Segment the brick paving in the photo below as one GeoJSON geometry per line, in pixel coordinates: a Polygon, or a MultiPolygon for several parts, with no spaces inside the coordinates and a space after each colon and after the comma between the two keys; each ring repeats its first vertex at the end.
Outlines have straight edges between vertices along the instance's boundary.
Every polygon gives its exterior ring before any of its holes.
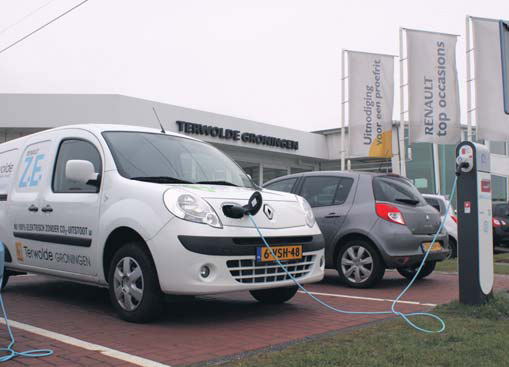
{"type": "MultiPolygon", "coordinates": [[[[391,316],[387,315],[367,315],[357,316],[332,313],[322,308],[303,294],[298,294],[290,303],[282,305],[264,305],[256,303],[247,292],[174,301],[168,303],[168,313],[156,323],[142,325],[126,323],[117,318],[110,307],[107,290],[42,276],[12,277],[4,293],[6,306],[11,319],[169,365],[175,366],[207,361],[288,342],[309,336],[360,325],[391,316]]],[[[55,356],[38,359],[18,358],[5,365],[15,366],[133,366],[122,361],[105,356],[97,352],[85,350],[17,329],[13,329],[17,340],[16,350],[39,348],[50,348],[55,350],[55,356]]],[[[329,270],[325,279],[322,283],[307,286],[310,291],[366,297],[394,299],[407,282],[395,272],[388,272],[380,285],[373,289],[359,290],[338,285],[335,273],[329,270]]],[[[458,297],[457,276],[441,273],[435,273],[427,279],[417,282],[403,299],[425,303],[445,303],[458,297]]],[[[391,303],[324,296],[324,300],[336,307],[354,311],[369,310],[380,311],[389,309],[391,303]]],[[[509,289],[509,276],[496,276],[495,290],[509,289]]],[[[397,309],[406,313],[430,308],[421,305],[401,304],[397,309]]],[[[5,346],[7,342],[4,326],[0,325],[0,343],[5,346]]]]}

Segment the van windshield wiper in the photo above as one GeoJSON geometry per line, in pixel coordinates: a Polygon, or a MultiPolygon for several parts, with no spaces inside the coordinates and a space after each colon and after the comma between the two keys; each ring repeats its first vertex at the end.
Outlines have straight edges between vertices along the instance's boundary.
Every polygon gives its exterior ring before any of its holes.
{"type": "Polygon", "coordinates": [[[235,186],[235,187],[239,186],[235,184],[227,181],[223,181],[219,180],[215,181],[214,180],[210,181],[200,181],[195,183],[198,184],[203,184],[218,185],[235,186]]]}
{"type": "Polygon", "coordinates": [[[190,184],[194,182],[192,182],[168,176],[139,176],[135,177],[131,177],[130,180],[135,180],[147,182],[160,183],[179,183],[190,184]]]}
{"type": "Polygon", "coordinates": [[[412,205],[417,205],[420,201],[415,199],[405,198],[395,198],[395,201],[412,205]]]}

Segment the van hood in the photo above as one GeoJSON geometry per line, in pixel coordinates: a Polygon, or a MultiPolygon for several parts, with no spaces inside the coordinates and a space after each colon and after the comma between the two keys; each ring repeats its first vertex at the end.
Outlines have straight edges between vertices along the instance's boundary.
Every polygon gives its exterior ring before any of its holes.
{"type": "Polygon", "coordinates": [[[248,200],[255,191],[259,191],[262,195],[264,201],[282,201],[293,202],[297,200],[294,194],[264,189],[255,190],[255,189],[244,187],[239,187],[223,185],[214,185],[192,184],[184,184],[182,185],[172,185],[173,187],[177,186],[185,189],[205,199],[220,199],[243,200],[248,200]]]}
{"type": "Polygon", "coordinates": [[[281,192],[263,189],[257,190],[249,188],[218,185],[205,185],[185,184],[183,185],[172,185],[172,187],[177,186],[204,199],[213,207],[222,222],[223,226],[242,227],[247,227],[251,228],[254,226],[248,218],[234,219],[225,216],[222,209],[224,204],[231,204],[243,206],[247,204],[249,199],[255,191],[259,191],[262,195],[263,204],[261,210],[253,217],[260,228],[275,229],[305,226],[305,213],[297,199],[296,195],[288,193],[281,192]]]}

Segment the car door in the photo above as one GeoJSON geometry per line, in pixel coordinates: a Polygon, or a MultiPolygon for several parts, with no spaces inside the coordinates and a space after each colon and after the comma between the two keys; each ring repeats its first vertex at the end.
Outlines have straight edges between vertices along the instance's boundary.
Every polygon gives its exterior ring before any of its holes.
{"type": "Polygon", "coordinates": [[[313,175],[304,177],[298,193],[305,198],[313,209],[313,212],[324,237],[326,244],[330,244],[341,227],[344,221],[349,209],[345,203],[351,189],[354,180],[350,177],[313,175]]]}
{"type": "Polygon", "coordinates": [[[94,135],[86,131],[78,129],[64,130],[57,140],[58,147],[51,181],[45,188],[41,195],[40,204],[40,222],[46,227],[46,236],[40,240],[46,241],[52,252],[53,260],[49,265],[52,269],[71,273],[87,275],[97,275],[101,263],[98,259],[98,247],[96,242],[98,229],[101,194],[98,182],[91,182],[84,184],[69,180],[65,174],[67,162],[71,160],[85,160],[92,163],[97,174],[102,175],[103,152],[99,142],[94,135]]]}

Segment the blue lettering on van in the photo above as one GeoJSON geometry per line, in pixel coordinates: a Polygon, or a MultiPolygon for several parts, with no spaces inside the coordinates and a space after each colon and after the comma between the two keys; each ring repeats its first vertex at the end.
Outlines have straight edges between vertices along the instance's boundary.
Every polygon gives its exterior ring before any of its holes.
{"type": "Polygon", "coordinates": [[[38,184],[42,177],[42,171],[40,163],[44,158],[44,154],[40,154],[35,157],[35,161],[32,155],[25,158],[25,165],[23,169],[23,172],[19,181],[18,186],[20,188],[24,188],[28,186],[31,187],[37,187],[38,184]],[[31,167],[32,167],[31,175],[27,176],[28,173],[31,167]],[[32,165],[32,161],[34,164],[32,165]]]}
{"type": "Polygon", "coordinates": [[[30,187],[36,187],[41,179],[42,175],[40,163],[41,160],[44,159],[44,154],[40,154],[36,156],[30,180],[30,187]],[[37,174],[37,179],[36,177],[37,174]]]}

